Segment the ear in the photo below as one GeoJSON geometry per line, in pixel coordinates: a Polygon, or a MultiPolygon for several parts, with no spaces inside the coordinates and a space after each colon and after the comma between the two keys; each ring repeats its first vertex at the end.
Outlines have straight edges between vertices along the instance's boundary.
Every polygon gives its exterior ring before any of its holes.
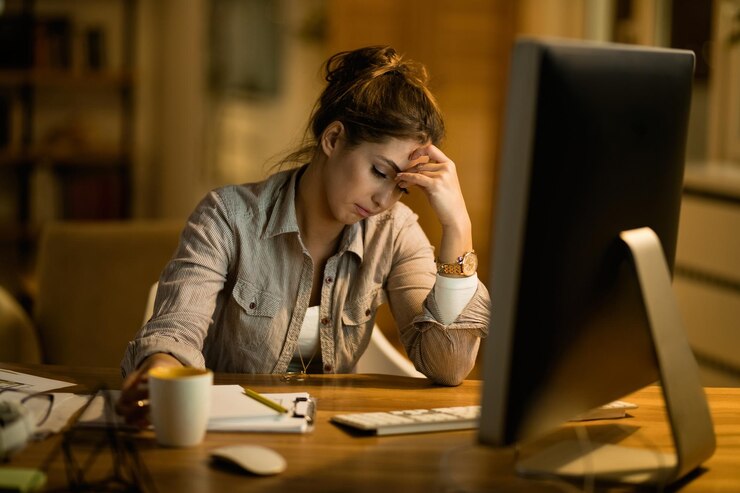
{"type": "Polygon", "coordinates": [[[325,155],[328,157],[338,148],[340,139],[344,134],[344,129],[343,124],[339,121],[334,121],[327,126],[321,136],[320,142],[320,146],[325,155]]]}

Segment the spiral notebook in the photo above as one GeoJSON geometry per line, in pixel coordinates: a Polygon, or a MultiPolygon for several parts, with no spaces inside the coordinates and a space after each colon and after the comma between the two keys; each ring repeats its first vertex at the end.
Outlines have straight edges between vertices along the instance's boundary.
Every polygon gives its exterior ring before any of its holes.
{"type": "MultiPolygon", "coordinates": [[[[268,393],[263,396],[276,402],[288,410],[288,413],[280,413],[244,394],[244,389],[239,385],[214,385],[211,390],[211,407],[207,431],[218,432],[261,432],[304,433],[312,431],[316,406],[315,400],[306,392],[284,393],[268,393]]],[[[105,398],[98,394],[79,419],[79,424],[91,426],[105,426],[112,420],[116,421],[116,425],[125,426],[121,417],[105,410],[105,398]]],[[[115,403],[121,391],[109,391],[111,399],[115,403]]]]}

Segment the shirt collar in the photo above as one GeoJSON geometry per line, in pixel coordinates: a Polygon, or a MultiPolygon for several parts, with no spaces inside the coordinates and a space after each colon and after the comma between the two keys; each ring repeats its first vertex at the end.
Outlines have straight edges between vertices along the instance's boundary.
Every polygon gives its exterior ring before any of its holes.
{"type": "Polygon", "coordinates": [[[362,232],[364,231],[364,223],[366,220],[361,221],[353,224],[345,228],[338,254],[342,254],[345,252],[351,252],[357,255],[360,261],[363,261],[364,245],[362,232]]]}
{"type": "Polygon", "coordinates": [[[295,209],[295,201],[296,187],[298,178],[307,165],[306,165],[274,175],[267,180],[283,181],[283,184],[276,184],[276,192],[270,199],[274,200],[274,207],[271,208],[271,213],[262,236],[264,238],[271,238],[278,235],[288,233],[298,233],[299,229],[295,209]]]}

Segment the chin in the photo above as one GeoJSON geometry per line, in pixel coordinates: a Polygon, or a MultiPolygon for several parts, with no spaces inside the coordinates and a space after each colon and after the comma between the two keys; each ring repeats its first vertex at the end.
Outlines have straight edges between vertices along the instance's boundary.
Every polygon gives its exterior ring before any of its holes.
{"type": "Polygon", "coordinates": [[[353,216],[341,221],[341,223],[347,226],[350,226],[362,221],[364,218],[353,216]]]}
{"type": "Polygon", "coordinates": [[[365,218],[355,212],[353,207],[349,210],[345,210],[337,211],[339,213],[335,213],[334,216],[338,222],[346,226],[350,226],[359,222],[365,218]]]}

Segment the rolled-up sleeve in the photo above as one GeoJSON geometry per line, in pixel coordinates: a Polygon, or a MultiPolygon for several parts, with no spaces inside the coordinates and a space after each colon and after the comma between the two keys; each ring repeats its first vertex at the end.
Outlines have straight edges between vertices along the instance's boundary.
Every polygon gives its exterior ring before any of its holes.
{"type": "Polygon", "coordinates": [[[140,330],[133,341],[129,342],[121,364],[123,376],[134,370],[145,358],[155,353],[169,353],[186,366],[204,367],[203,345],[211,324],[218,294],[222,290],[234,250],[234,238],[226,206],[217,192],[211,192],[201,201],[188,220],[183,231],[178,248],[160,277],[152,318],[140,330]]]}
{"type": "Polygon", "coordinates": [[[440,322],[441,317],[434,297],[430,294],[423,304],[424,312],[413,319],[411,323],[401,330],[401,339],[409,356],[418,370],[437,383],[445,385],[458,385],[463,381],[474,367],[481,339],[487,336],[489,319],[490,305],[488,293],[484,285],[479,282],[475,295],[453,323],[445,325],[440,322]]]}

